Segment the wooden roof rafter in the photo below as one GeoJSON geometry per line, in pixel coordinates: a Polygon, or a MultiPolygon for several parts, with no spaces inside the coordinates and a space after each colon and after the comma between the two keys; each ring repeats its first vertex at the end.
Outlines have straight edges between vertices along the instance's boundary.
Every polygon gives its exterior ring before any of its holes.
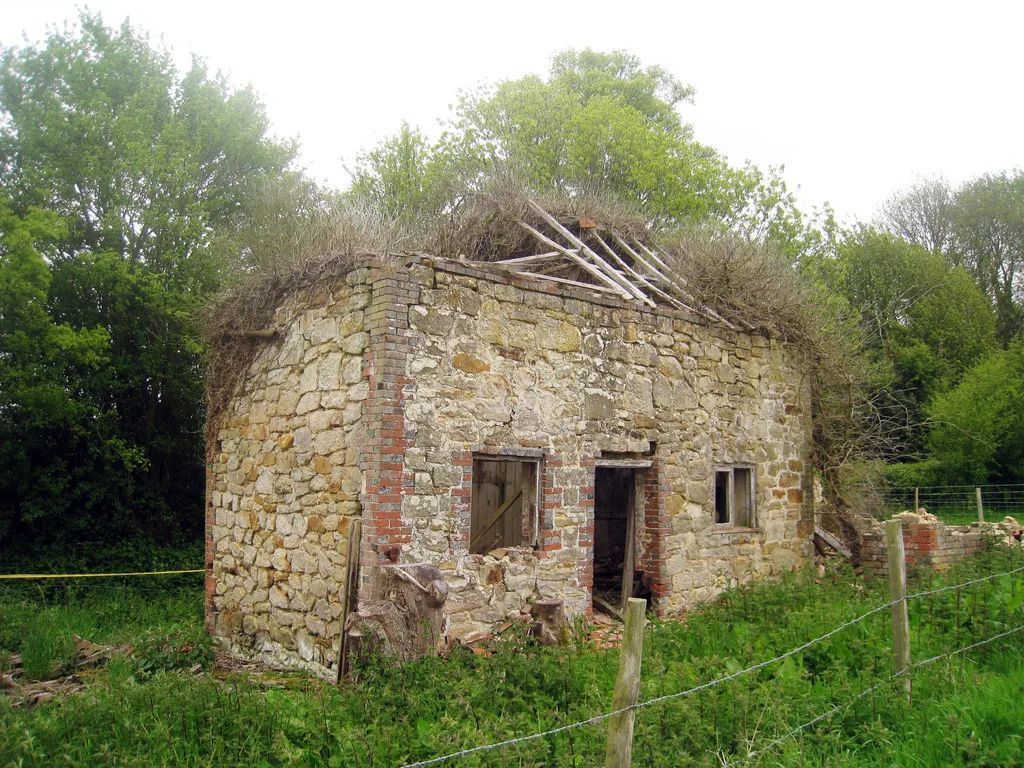
{"type": "Polygon", "coordinates": [[[581,237],[575,234],[535,202],[529,201],[529,206],[544,224],[531,223],[518,219],[517,224],[531,234],[545,251],[493,262],[515,274],[613,295],[651,307],[661,304],[701,316],[734,330],[741,328],[697,300],[689,291],[685,280],[668,265],[667,257],[635,238],[627,238],[613,230],[606,230],[603,238],[594,220],[580,219],[581,237]],[[584,232],[590,232],[588,244],[584,239],[584,232]]]}

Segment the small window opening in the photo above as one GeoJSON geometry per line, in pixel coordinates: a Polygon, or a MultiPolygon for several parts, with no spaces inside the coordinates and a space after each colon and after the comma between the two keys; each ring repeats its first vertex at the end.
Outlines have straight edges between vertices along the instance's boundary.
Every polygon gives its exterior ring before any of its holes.
{"type": "Polygon", "coordinates": [[[470,536],[470,553],[481,554],[503,547],[536,547],[539,525],[538,512],[538,462],[511,458],[475,458],[473,464],[473,479],[470,536]]]}
{"type": "Polygon", "coordinates": [[[738,527],[756,527],[755,510],[754,473],[751,467],[732,467],[715,471],[715,524],[732,525],[738,527]]]}
{"type": "Polygon", "coordinates": [[[729,489],[731,474],[729,470],[723,471],[715,471],[715,522],[718,524],[726,524],[730,522],[729,505],[729,489]]]}

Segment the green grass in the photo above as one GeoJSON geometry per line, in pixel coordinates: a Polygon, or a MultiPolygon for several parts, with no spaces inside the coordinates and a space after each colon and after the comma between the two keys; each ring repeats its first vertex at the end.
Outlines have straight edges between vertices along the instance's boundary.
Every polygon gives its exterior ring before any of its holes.
{"type": "MultiPolygon", "coordinates": [[[[152,664],[118,656],[97,674],[86,692],[30,709],[13,710],[0,695],[0,765],[155,766],[392,766],[576,722],[608,710],[618,655],[578,642],[562,648],[504,647],[489,658],[462,651],[397,667],[383,660],[360,665],[357,680],[339,689],[302,676],[281,676],[270,690],[247,677],[199,679],[183,670],[201,652],[201,589],[184,587],[168,591],[96,590],[46,595],[8,592],[0,596],[0,654],[21,651],[39,625],[57,627],[102,643],[145,641],[152,664]]],[[[633,766],[717,766],[762,748],[838,704],[838,711],[744,764],[766,766],[1007,766],[1022,765],[1024,632],[915,671],[913,705],[906,704],[899,681],[891,683],[887,609],[784,661],[695,694],[639,709],[636,720],[633,766]],[[875,693],[856,699],[858,693],[881,683],[875,693]]],[[[652,622],[645,635],[641,700],[675,693],[741,670],[800,645],[887,601],[885,586],[841,571],[820,579],[805,573],[789,576],[780,584],[756,584],[732,592],[681,622],[652,622]]],[[[1014,575],[921,599],[911,603],[913,655],[920,660],[947,652],[1024,623],[1024,580],[1014,575]]],[[[449,762],[453,766],[590,766],[603,763],[605,726],[601,723],[449,762]]],[[[1023,554],[996,548],[944,577],[947,584],[1024,565],[1023,554]]],[[[911,590],[932,588],[938,580],[915,582],[911,590]]]]}

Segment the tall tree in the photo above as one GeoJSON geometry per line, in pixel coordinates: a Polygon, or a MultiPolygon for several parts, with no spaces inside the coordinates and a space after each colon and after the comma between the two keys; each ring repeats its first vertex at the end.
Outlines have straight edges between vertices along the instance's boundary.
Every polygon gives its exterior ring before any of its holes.
{"type": "Polygon", "coordinates": [[[876,221],[880,227],[909,242],[918,244],[933,252],[947,255],[954,252],[954,233],[953,210],[956,191],[943,177],[922,180],[908,188],[895,194],[883,204],[876,221]]]}
{"type": "Polygon", "coordinates": [[[110,413],[100,395],[109,358],[109,339],[104,329],[94,326],[77,329],[54,321],[47,309],[51,273],[40,249],[45,249],[66,234],[57,216],[34,208],[21,217],[12,212],[8,201],[0,198],[0,468],[0,542],[16,537],[23,543],[37,530],[86,532],[93,520],[73,517],[77,505],[101,504],[111,519],[120,518],[131,483],[130,473],[142,460],[141,455],[110,432],[110,413]]]}
{"type": "Polygon", "coordinates": [[[991,299],[995,308],[1000,339],[1007,343],[1024,328],[1024,172],[1017,172],[983,176],[965,185],[958,193],[953,216],[958,254],[991,299]]]}
{"type": "Polygon", "coordinates": [[[1018,170],[1010,173],[988,174],[955,188],[942,179],[926,180],[894,196],[883,207],[878,218],[879,225],[894,235],[943,255],[950,264],[964,267],[989,298],[996,314],[998,338],[1005,345],[1024,328],[1024,173],[1018,170]]]}
{"type": "MultiPolygon", "coordinates": [[[[249,188],[280,176],[294,157],[295,146],[268,138],[265,112],[250,90],[232,90],[221,76],[211,76],[199,60],[180,78],[167,54],[126,23],[112,30],[98,16],[83,12],[76,27],[53,32],[40,44],[0,50],[0,167],[12,210],[25,218],[34,205],[56,213],[64,228],[49,240],[45,311],[57,327],[101,330],[106,340],[104,369],[73,397],[101,414],[106,445],[121,445],[134,460],[94,479],[110,492],[95,493],[75,506],[76,519],[92,521],[94,536],[144,533],[164,540],[200,531],[203,480],[201,350],[192,322],[204,300],[218,287],[223,256],[219,235],[244,216],[243,199],[249,188]],[[126,525],[112,526],[105,506],[117,489],[126,525]]],[[[70,445],[67,465],[88,464],[89,445],[70,445]]],[[[46,472],[45,456],[28,457],[30,472],[46,472]]],[[[47,335],[36,331],[26,343],[42,348],[47,335]]],[[[9,411],[0,413],[0,420],[9,428],[9,411]]]]}
{"type": "Polygon", "coordinates": [[[977,360],[995,347],[995,321],[986,296],[962,267],[951,267],[941,255],[930,252],[921,246],[869,228],[848,235],[838,246],[834,257],[819,264],[819,274],[828,289],[842,297],[859,314],[866,333],[865,353],[889,369],[892,377],[880,394],[879,403],[891,412],[891,422],[903,421],[906,435],[900,442],[911,450],[922,450],[925,406],[937,395],[957,384],[965,373],[977,360]]]}
{"type": "Polygon", "coordinates": [[[533,75],[462,95],[439,142],[431,144],[418,132],[405,125],[398,135],[358,158],[354,171],[353,196],[387,206],[398,215],[429,217],[456,207],[465,193],[474,190],[483,178],[506,174],[535,189],[570,192],[599,189],[638,204],[652,223],[663,226],[689,225],[710,229],[740,231],[754,238],[790,240],[803,224],[792,197],[777,172],[733,167],[715,150],[697,141],[677,110],[692,99],[693,90],[660,67],[643,67],[637,58],[621,51],[608,54],[588,50],[557,53],[546,80],[533,75]]]}

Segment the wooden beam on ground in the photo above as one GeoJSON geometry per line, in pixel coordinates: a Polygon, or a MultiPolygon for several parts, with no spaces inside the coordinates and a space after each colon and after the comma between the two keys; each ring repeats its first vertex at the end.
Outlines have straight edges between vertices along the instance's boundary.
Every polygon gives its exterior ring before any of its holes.
{"type": "Polygon", "coordinates": [[[839,539],[829,532],[815,525],[814,532],[814,536],[822,541],[841,555],[848,560],[852,560],[852,553],[839,539]]]}

